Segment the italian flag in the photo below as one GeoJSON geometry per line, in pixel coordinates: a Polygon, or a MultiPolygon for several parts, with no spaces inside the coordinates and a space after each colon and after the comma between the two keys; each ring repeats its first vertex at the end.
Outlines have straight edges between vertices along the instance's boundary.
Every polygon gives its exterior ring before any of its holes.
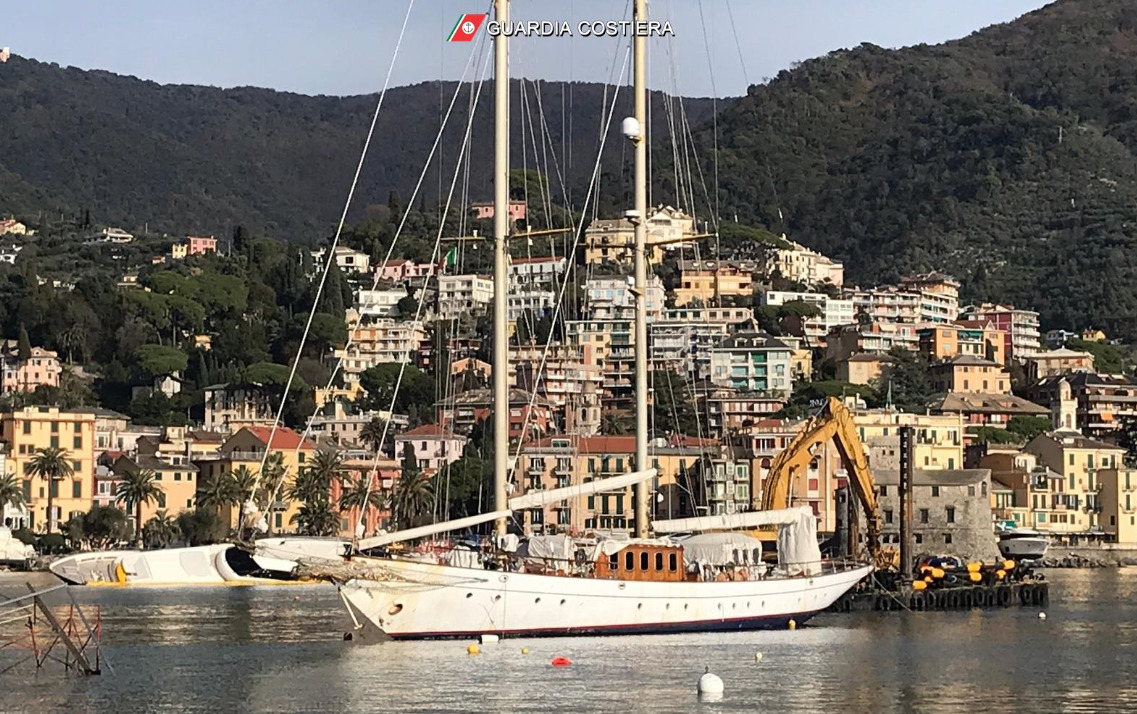
{"type": "Polygon", "coordinates": [[[467,42],[472,41],[478,30],[488,15],[482,14],[467,13],[462,15],[454,27],[448,38],[448,42],[467,42]]]}

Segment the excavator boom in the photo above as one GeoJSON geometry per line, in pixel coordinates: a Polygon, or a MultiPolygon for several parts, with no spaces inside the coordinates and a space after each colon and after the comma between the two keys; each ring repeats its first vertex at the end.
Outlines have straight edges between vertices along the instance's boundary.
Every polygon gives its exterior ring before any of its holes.
{"type": "Polygon", "coordinates": [[[850,486],[866,515],[866,545],[870,556],[880,565],[893,560],[881,552],[880,540],[881,522],[873,478],[851,414],[838,397],[830,397],[820,413],[811,418],[774,460],[764,481],[761,508],[765,510],[790,507],[790,488],[796,476],[809,467],[819,447],[830,440],[834,442],[848,475],[850,486]]]}

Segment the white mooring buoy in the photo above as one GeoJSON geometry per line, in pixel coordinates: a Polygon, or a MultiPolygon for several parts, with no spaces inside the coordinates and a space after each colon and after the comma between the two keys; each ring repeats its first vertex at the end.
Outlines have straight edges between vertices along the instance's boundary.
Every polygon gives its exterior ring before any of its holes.
{"type": "Polygon", "coordinates": [[[492,634],[484,634],[480,636],[480,643],[484,645],[487,644],[497,643],[499,640],[499,636],[492,634]]]}
{"type": "Polygon", "coordinates": [[[756,662],[760,662],[763,658],[763,654],[759,652],[755,654],[755,660],[756,662]]]}
{"type": "Polygon", "coordinates": [[[1047,616],[1045,612],[1039,612],[1038,615],[1038,619],[1043,620],[1045,620],[1047,616]]]}
{"type": "Polygon", "coordinates": [[[721,695],[724,691],[724,684],[722,679],[716,675],[709,672],[709,665],[698,681],[697,687],[698,693],[702,695],[721,695]]]}

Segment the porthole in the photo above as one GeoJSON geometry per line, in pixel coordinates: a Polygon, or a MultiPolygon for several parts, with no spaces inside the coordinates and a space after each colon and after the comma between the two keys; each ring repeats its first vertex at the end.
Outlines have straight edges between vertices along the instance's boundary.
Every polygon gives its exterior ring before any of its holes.
{"type": "Polygon", "coordinates": [[[497,595],[494,597],[494,601],[500,601],[501,599],[501,595],[497,595]]]}
{"type": "Polygon", "coordinates": [[[392,616],[396,615],[403,610],[403,604],[397,603],[389,607],[388,614],[392,616]]]}
{"type": "Polygon", "coordinates": [[[642,603],[640,603],[637,605],[637,609],[642,609],[642,603]]]}
{"type": "Polygon", "coordinates": [[[566,604],[566,600],[564,599],[563,598],[560,602],[560,606],[561,604],[562,606],[566,604]]]}
{"type": "Polygon", "coordinates": [[[539,597],[538,596],[535,600],[535,604],[539,604],[541,602],[541,598],[539,597]]]}
{"type": "Polygon", "coordinates": [[[473,594],[471,593],[467,593],[466,597],[467,599],[472,598],[473,594]]]}

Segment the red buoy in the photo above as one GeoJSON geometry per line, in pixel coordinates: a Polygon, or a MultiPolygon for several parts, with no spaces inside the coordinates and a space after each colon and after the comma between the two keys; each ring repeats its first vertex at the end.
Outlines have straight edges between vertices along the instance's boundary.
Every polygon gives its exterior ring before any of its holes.
{"type": "Polygon", "coordinates": [[[568,657],[558,656],[553,658],[551,664],[555,667],[565,667],[571,665],[571,661],[568,657]]]}

